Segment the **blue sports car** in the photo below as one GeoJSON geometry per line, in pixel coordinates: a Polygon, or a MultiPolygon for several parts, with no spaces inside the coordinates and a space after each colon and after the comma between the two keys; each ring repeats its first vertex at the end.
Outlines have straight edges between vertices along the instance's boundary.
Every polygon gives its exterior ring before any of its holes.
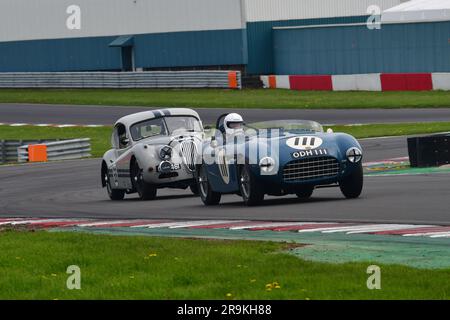
{"type": "Polygon", "coordinates": [[[296,120],[281,120],[247,124],[235,135],[227,135],[223,123],[225,115],[221,115],[217,121],[215,133],[210,140],[204,143],[202,156],[197,163],[196,175],[201,199],[205,205],[218,205],[222,194],[236,194],[242,196],[245,204],[251,206],[260,204],[266,194],[277,196],[295,194],[300,198],[310,198],[315,188],[338,187],[346,198],[356,198],[360,196],[363,187],[362,148],[353,136],[343,133],[335,133],[329,129],[325,132],[320,124],[314,121],[296,120]]]}

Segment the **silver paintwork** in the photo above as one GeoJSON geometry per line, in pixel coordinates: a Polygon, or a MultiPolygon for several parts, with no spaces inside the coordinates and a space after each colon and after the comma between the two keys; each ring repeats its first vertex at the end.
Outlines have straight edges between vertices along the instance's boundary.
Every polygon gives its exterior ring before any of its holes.
{"type": "MultiPolygon", "coordinates": [[[[180,182],[186,183],[188,186],[190,182],[194,183],[193,169],[190,161],[191,153],[193,148],[187,148],[190,153],[182,153],[183,145],[192,142],[200,146],[204,136],[204,132],[183,132],[177,131],[176,135],[150,137],[137,141],[133,141],[130,132],[130,127],[134,124],[143,121],[155,118],[169,116],[192,116],[196,118],[201,122],[198,113],[190,109],[182,108],[176,108],[172,109],[165,109],[141,112],[123,117],[116,122],[115,127],[120,124],[124,125],[126,129],[126,134],[130,141],[127,147],[122,149],[116,147],[106,152],[103,157],[103,161],[107,165],[112,188],[126,190],[129,192],[133,191],[131,172],[131,162],[134,157],[139,166],[143,171],[143,178],[146,183],[152,184],[158,187],[179,187],[180,182]],[[158,168],[161,163],[166,160],[160,158],[159,152],[162,147],[170,144],[173,149],[172,156],[170,162],[179,168],[170,171],[179,174],[175,177],[161,178],[158,168]]],[[[112,134],[113,145],[114,147],[114,133],[112,134]]]]}

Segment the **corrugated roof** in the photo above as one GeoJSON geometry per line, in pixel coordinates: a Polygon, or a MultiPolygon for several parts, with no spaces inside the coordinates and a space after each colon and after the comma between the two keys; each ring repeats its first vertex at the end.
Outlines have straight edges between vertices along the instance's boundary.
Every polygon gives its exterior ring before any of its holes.
{"type": "Polygon", "coordinates": [[[382,12],[382,23],[405,22],[414,22],[437,21],[445,21],[450,20],[450,0],[411,0],[382,12]]]}

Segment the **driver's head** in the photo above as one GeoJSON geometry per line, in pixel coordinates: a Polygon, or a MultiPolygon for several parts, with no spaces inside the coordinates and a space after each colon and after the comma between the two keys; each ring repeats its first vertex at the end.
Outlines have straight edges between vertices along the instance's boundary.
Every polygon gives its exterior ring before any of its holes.
{"type": "Polygon", "coordinates": [[[231,134],[242,133],[244,132],[243,128],[244,122],[242,116],[236,113],[232,113],[227,115],[224,119],[224,125],[226,133],[227,134],[231,134]]]}

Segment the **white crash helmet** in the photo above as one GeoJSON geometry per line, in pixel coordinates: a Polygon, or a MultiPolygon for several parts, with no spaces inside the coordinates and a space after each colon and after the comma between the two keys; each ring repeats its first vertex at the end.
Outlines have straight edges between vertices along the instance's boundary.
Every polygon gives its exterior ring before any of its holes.
{"type": "Polygon", "coordinates": [[[243,128],[244,122],[242,116],[236,113],[230,113],[224,118],[224,122],[223,122],[226,134],[231,135],[231,134],[242,133],[244,132],[243,128]]]}

